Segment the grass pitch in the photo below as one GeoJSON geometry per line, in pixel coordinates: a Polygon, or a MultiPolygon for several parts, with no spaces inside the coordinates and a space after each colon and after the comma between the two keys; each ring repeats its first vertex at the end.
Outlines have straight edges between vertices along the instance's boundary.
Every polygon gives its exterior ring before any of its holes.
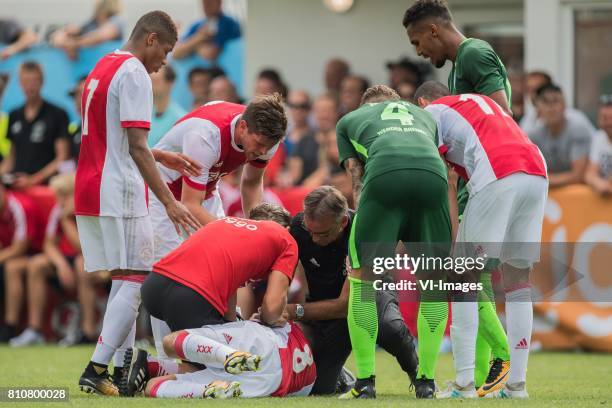
{"type": "MultiPolygon", "coordinates": [[[[378,399],[374,401],[340,401],[333,397],[284,398],[271,398],[252,400],[194,400],[171,400],[136,398],[128,399],[101,397],[81,393],[77,385],[78,379],[92,352],[92,347],[59,348],[54,346],[45,346],[20,349],[11,349],[3,345],[0,349],[0,387],[14,386],[27,387],[69,387],[70,402],[26,402],[14,403],[0,402],[0,408],[13,406],[18,407],[102,407],[106,408],[139,407],[166,407],[204,405],[219,407],[231,406],[255,408],[262,407],[301,407],[314,408],[347,406],[356,404],[360,407],[452,406],[525,407],[597,407],[612,406],[612,355],[567,353],[537,353],[531,355],[528,376],[528,390],[531,397],[528,401],[476,400],[419,401],[415,399],[413,392],[409,391],[407,378],[392,357],[383,352],[377,353],[377,387],[378,399]]],[[[442,354],[439,361],[437,378],[441,386],[453,375],[451,354],[442,354]]]]}

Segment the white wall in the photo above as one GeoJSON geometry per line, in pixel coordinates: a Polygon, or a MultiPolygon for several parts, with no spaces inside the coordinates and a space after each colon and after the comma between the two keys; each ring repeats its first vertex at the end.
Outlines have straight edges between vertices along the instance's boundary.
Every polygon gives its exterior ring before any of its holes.
{"type": "MultiPolygon", "coordinates": [[[[366,75],[374,83],[387,83],[386,61],[396,59],[402,55],[416,56],[401,23],[404,12],[412,2],[408,0],[355,0],[354,8],[344,14],[335,14],[325,8],[321,0],[254,0],[249,2],[246,32],[247,47],[245,88],[247,95],[251,93],[255,76],[260,69],[270,66],[278,68],[285,79],[293,88],[304,88],[317,94],[323,90],[323,71],[325,62],[331,57],[338,56],[346,59],[351,65],[355,73],[366,75]]],[[[475,0],[451,0],[450,4],[458,24],[470,24],[482,22],[522,22],[522,0],[495,0],[494,5],[490,1],[475,0]]],[[[446,69],[438,71],[440,79],[445,80],[449,70],[448,63],[446,69]]]]}
{"type": "MultiPolygon", "coordinates": [[[[95,0],[0,0],[0,14],[4,17],[12,17],[29,26],[74,23],[78,24],[86,21],[91,17],[95,0]]],[[[168,12],[183,28],[203,15],[200,0],[122,0],[123,8],[122,18],[125,22],[128,33],[141,15],[151,10],[160,9],[168,12]]],[[[224,0],[224,11],[242,20],[246,17],[246,0],[224,0]]]]}

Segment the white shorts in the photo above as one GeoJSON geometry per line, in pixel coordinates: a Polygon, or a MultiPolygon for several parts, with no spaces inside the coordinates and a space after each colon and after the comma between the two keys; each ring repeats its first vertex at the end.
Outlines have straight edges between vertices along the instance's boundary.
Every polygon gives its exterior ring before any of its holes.
{"type": "Polygon", "coordinates": [[[153,263],[153,232],[149,215],[142,217],[126,218],[102,216],[76,216],[77,226],[83,254],[85,270],[87,272],[123,270],[142,271],[151,271],[153,263]]]}
{"type": "MultiPolygon", "coordinates": [[[[186,236],[181,236],[177,233],[174,225],[168,217],[164,206],[150,190],[149,192],[149,210],[154,234],[153,238],[154,246],[154,263],[158,261],[175,249],[182,243],[186,236]]],[[[204,209],[216,217],[221,218],[225,216],[221,200],[218,191],[215,191],[211,197],[203,201],[202,206],[204,209]]]]}
{"type": "Polygon", "coordinates": [[[459,228],[455,253],[459,256],[485,256],[521,268],[526,268],[539,261],[542,226],[548,190],[548,181],[543,177],[521,173],[516,173],[491,183],[469,198],[459,228]]]}
{"type": "Polygon", "coordinates": [[[202,384],[208,384],[214,380],[233,381],[239,381],[241,385],[242,397],[250,398],[270,396],[277,390],[281,382],[282,372],[281,362],[278,350],[279,337],[274,330],[252,321],[242,321],[186,330],[189,332],[207,337],[223,344],[227,344],[234,349],[260,355],[262,359],[260,369],[256,372],[246,372],[236,375],[227,373],[224,369],[211,367],[197,372],[176,375],[177,380],[186,381],[202,384]]]}

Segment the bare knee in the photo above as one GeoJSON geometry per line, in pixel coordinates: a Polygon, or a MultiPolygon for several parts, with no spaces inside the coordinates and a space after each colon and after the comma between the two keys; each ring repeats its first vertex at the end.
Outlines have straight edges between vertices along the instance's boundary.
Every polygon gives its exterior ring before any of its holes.
{"type": "Polygon", "coordinates": [[[25,273],[27,269],[27,258],[23,257],[19,257],[21,258],[12,259],[6,262],[5,267],[5,279],[8,281],[12,281],[20,279],[25,273]]]}
{"type": "Polygon", "coordinates": [[[168,334],[162,340],[163,347],[166,354],[170,357],[177,358],[178,356],[176,352],[175,345],[176,340],[178,336],[187,332],[185,331],[179,331],[168,334]]]}
{"type": "Polygon", "coordinates": [[[43,276],[48,273],[48,270],[50,266],[50,262],[48,257],[44,254],[39,254],[35,256],[28,262],[27,269],[28,276],[37,277],[43,276]]]}

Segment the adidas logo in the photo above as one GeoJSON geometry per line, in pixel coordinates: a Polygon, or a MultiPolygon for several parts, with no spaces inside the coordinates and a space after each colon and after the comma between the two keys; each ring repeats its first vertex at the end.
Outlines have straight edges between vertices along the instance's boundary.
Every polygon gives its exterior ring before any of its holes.
{"type": "Polygon", "coordinates": [[[317,267],[320,267],[320,265],[314,257],[310,259],[310,262],[317,267]]]}
{"type": "Polygon", "coordinates": [[[231,341],[232,341],[233,337],[226,333],[223,333],[223,335],[228,345],[231,341]]]}
{"type": "Polygon", "coordinates": [[[528,349],[528,344],[525,338],[522,338],[519,342],[515,347],[515,349],[519,350],[522,349],[528,349]]]}

